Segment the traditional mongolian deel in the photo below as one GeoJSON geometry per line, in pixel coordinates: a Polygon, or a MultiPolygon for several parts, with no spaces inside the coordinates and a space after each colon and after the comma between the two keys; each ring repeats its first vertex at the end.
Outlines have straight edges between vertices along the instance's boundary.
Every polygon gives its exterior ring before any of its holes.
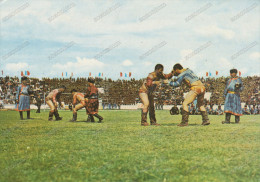
{"type": "Polygon", "coordinates": [[[86,99],[87,97],[88,101],[86,104],[86,108],[87,114],[97,114],[98,112],[99,103],[98,100],[98,90],[95,86],[94,84],[90,86],[88,86],[85,96],[86,99]]]}
{"type": "Polygon", "coordinates": [[[227,82],[226,87],[224,92],[225,100],[224,112],[226,113],[230,113],[237,116],[241,116],[242,115],[242,111],[240,97],[240,93],[243,89],[243,84],[240,78],[238,77],[234,77],[236,78],[230,78],[227,82]]]}
{"type": "Polygon", "coordinates": [[[21,84],[17,88],[16,96],[16,100],[18,100],[18,102],[15,107],[16,109],[14,110],[21,111],[30,111],[30,105],[29,86],[21,84]]]}

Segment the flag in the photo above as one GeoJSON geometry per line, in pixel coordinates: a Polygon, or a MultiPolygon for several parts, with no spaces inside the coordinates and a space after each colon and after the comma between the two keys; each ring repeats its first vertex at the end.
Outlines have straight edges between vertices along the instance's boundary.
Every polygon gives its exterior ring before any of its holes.
{"type": "Polygon", "coordinates": [[[209,76],[211,76],[211,72],[209,72],[209,76]]]}
{"type": "Polygon", "coordinates": [[[89,72],[89,76],[91,76],[91,72],[89,72]]]}
{"type": "Polygon", "coordinates": [[[125,77],[127,77],[127,74],[125,72],[125,77]]]}
{"type": "Polygon", "coordinates": [[[241,71],[239,71],[239,76],[241,76],[241,71]]]}
{"type": "Polygon", "coordinates": [[[101,73],[99,73],[99,77],[101,77],[101,73]]]}
{"type": "Polygon", "coordinates": [[[71,77],[73,77],[73,71],[71,74],[71,77]]]}
{"type": "Polygon", "coordinates": [[[216,71],[216,75],[218,75],[218,71],[216,71]]]}
{"type": "Polygon", "coordinates": [[[24,75],[27,75],[27,71],[26,72],[25,70],[24,75]]]}
{"type": "Polygon", "coordinates": [[[2,76],[3,74],[3,69],[2,71],[2,76]]]}
{"type": "Polygon", "coordinates": [[[66,73],[66,78],[67,76],[67,71],[66,73]]]}
{"type": "Polygon", "coordinates": [[[30,72],[28,70],[27,73],[28,77],[30,74],[30,72]]]}
{"type": "Polygon", "coordinates": [[[63,76],[63,71],[62,73],[62,78],[63,76]]]}
{"type": "Polygon", "coordinates": [[[24,76],[23,71],[21,71],[21,76],[24,76]]]}
{"type": "Polygon", "coordinates": [[[131,77],[131,72],[129,72],[129,77],[131,77]]]}
{"type": "Polygon", "coordinates": [[[120,73],[120,77],[124,76],[123,75],[121,71],[120,73]]]}
{"type": "Polygon", "coordinates": [[[102,72],[102,76],[103,78],[103,74],[102,72]]]}
{"type": "Polygon", "coordinates": [[[208,72],[206,72],[206,76],[208,76],[208,72]]]}

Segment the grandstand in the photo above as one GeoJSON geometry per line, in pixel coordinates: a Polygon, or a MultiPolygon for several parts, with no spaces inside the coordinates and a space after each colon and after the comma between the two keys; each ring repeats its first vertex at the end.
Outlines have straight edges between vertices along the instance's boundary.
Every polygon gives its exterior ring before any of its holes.
{"type": "MultiPolygon", "coordinates": [[[[104,106],[119,107],[122,105],[135,105],[140,102],[138,94],[139,89],[144,79],[135,80],[137,79],[125,80],[120,79],[114,80],[105,78],[105,79],[97,77],[96,80],[96,86],[99,88],[103,88],[104,93],[99,95],[101,101],[104,106]]],[[[60,85],[65,85],[67,88],[66,93],[62,95],[62,99],[67,105],[73,100],[70,92],[73,88],[78,90],[80,92],[84,93],[86,89],[87,82],[87,78],[44,78],[40,79],[36,78],[30,78],[32,88],[35,92],[35,94],[40,94],[44,99],[44,95],[48,94],[51,90],[56,88],[60,85]]],[[[155,93],[155,103],[165,105],[172,105],[176,102],[178,105],[182,104],[184,93],[188,91],[188,87],[183,84],[181,87],[174,89],[168,86],[162,86],[158,87],[155,93]]],[[[209,99],[206,104],[211,104],[220,105],[224,103],[223,93],[226,83],[227,77],[220,77],[218,78],[211,77],[207,78],[199,78],[205,84],[207,92],[211,93],[210,101],[209,99]]],[[[260,103],[259,101],[260,77],[255,76],[253,77],[243,77],[242,80],[244,85],[244,89],[241,95],[241,101],[249,105],[259,105],[260,103]]],[[[19,77],[10,77],[0,77],[0,93],[1,99],[4,104],[14,104],[15,96],[16,92],[16,88],[19,83],[19,77]]]]}

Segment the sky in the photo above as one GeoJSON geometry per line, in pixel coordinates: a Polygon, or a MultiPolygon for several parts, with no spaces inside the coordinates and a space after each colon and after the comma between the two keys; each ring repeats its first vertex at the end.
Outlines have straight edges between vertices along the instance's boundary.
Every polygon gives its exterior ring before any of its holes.
{"type": "Polygon", "coordinates": [[[206,76],[206,72],[210,72],[214,77],[217,70],[220,76],[229,76],[229,69],[236,68],[245,76],[260,75],[260,48],[259,44],[260,36],[260,0],[220,0],[216,1],[196,0],[117,0],[8,0],[0,0],[0,33],[1,37],[0,48],[0,70],[3,70],[4,76],[20,76],[21,71],[30,71],[30,77],[62,77],[62,73],[68,73],[67,78],[73,73],[73,77],[88,77],[90,71],[93,76],[97,76],[102,72],[104,77],[115,79],[120,78],[120,73],[132,73],[132,78],[144,78],[154,70],[155,65],[159,63],[164,65],[164,72],[169,74],[174,64],[180,63],[186,68],[190,68],[199,76],[206,76]]]}

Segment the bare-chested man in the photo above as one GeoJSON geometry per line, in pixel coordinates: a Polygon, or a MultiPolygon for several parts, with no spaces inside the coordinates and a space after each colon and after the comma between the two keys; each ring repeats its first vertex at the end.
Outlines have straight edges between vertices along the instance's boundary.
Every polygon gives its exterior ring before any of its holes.
{"type": "Polygon", "coordinates": [[[163,72],[164,68],[163,65],[159,64],[158,63],[155,67],[155,68],[154,72],[149,73],[148,77],[147,78],[144,82],[140,88],[139,93],[139,95],[143,104],[142,114],[141,119],[141,125],[144,126],[148,126],[147,119],[148,107],[149,109],[149,113],[150,121],[151,125],[155,125],[157,126],[161,125],[156,122],[154,103],[154,92],[157,86],[157,85],[161,84],[161,79],[169,79],[173,77],[173,73],[165,74],[163,72]]]}
{"type": "Polygon", "coordinates": [[[77,118],[77,111],[84,107],[86,107],[86,104],[84,96],[82,93],[76,92],[78,91],[74,89],[72,90],[71,91],[73,98],[73,119],[69,121],[74,122],[76,122],[77,118]],[[79,103],[76,106],[76,104],[78,100],[79,103]]]}
{"type": "Polygon", "coordinates": [[[57,108],[58,106],[58,101],[62,107],[62,104],[60,98],[61,94],[65,91],[66,87],[65,86],[61,86],[59,89],[55,89],[50,92],[46,98],[46,102],[49,107],[50,107],[49,118],[48,120],[51,121],[53,121],[53,115],[55,116],[56,120],[56,121],[61,120],[62,120],[62,117],[59,116],[57,108]]]}

